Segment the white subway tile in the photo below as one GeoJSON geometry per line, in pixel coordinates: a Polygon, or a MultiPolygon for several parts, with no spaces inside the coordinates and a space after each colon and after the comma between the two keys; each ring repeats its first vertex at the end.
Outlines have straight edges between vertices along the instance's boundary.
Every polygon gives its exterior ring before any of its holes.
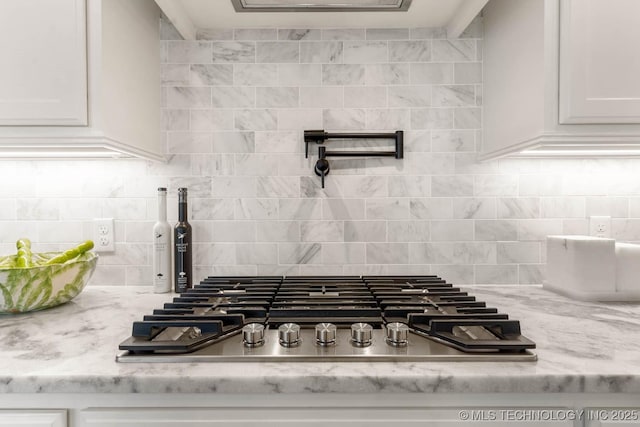
{"type": "Polygon", "coordinates": [[[170,63],[183,63],[187,64],[191,63],[206,64],[212,62],[212,47],[210,42],[204,41],[199,41],[195,42],[189,41],[166,41],[167,51],[167,61],[170,63]]]}
{"type": "Polygon", "coordinates": [[[190,110],[190,129],[193,131],[207,131],[230,130],[234,129],[233,113],[233,109],[217,109],[213,110],[207,109],[190,110]]]}
{"type": "Polygon", "coordinates": [[[242,28],[233,30],[235,40],[275,40],[278,38],[276,29],[270,28],[242,28]]]}
{"type": "Polygon", "coordinates": [[[278,64],[277,68],[278,72],[278,85],[285,86],[314,86],[322,84],[322,66],[319,64],[278,64]]]}
{"type": "Polygon", "coordinates": [[[475,279],[477,284],[518,284],[518,265],[475,265],[475,279]]]}
{"type": "Polygon", "coordinates": [[[325,109],[323,112],[323,129],[340,130],[365,130],[366,126],[366,113],[364,109],[325,109]]]}
{"type": "MultiPolygon", "coordinates": [[[[260,154],[239,154],[235,156],[235,174],[238,176],[270,176],[278,174],[278,167],[279,157],[274,154],[258,153],[260,154]]],[[[260,190],[260,183],[258,187],[260,190]]]]}
{"type": "Polygon", "coordinates": [[[234,200],[225,198],[193,198],[189,205],[191,212],[190,217],[195,220],[230,220],[234,219],[234,200]]]}
{"type": "Polygon", "coordinates": [[[473,85],[434,85],[432,88],[432,101],[431,105],[437,107],[456,107],[475,106],[475,89],[473,85]]]}
{"type": "Polygon", "coordinates": [[[213,28],[215,29],[197,29],[196,34],[196,39],[201,40],[233,40],[233,33],[234,33],[233,29],[213,28]]]}
{"type": "Polygon", "coordinates": [[[435,130],[431,132],[431,143],[432,151],[439,152],[475,152],[475,132],[468,130],[435,130]]]}
{"type": "Polygon", "coordinates": [[[343,63],[343,43],[336,41],[304,41],[300,43],[300,63],[322,63],[326,64],[333,63],[343,63]]]}
{"type": "Polygon", "coordinates": [[[433,220],[431,223],[431,237],[432,241],[469,241],[473,240],[474,230],[474,222],[470,220],[433,220]]]}
{"type": "Polygon", "coordinates": [[[386,221],[345,221],[344,224],[345,242],[382,242],[386,241],[386,221]]]}
{"type": "Polygon", "coordinates": [[[280,264],[317,264],[321,262],[321,245],[318,243],[282,243],[278,245],[278,255],[280,264]]]}
{"type": "Polygon", "coordinates": [[[298,177],[274,176],[267,177],[257,177],[257,193],[258,197],[296,198],[300,197],[300,181],[298,177]]]}
{"type": "Polygon", "coordinates": [[[517,240],[517,236],[518,232],[517,227],[517,221],[513,220],[504,220],[474,220],[475,227],[474,232],[475,236],[475,240],[484,241],[512,241],[517,240]]]}
{"type": "Polygon", "coordinates": [[[338,199],[328,198],[322,200],[322,215],[323,219],[344,220],[365,220],[365,199],[348,199],[340,198],[338,199]]]}
{"type": "MultiPolygon", "coordinates": [[[[323,218],[321,199],[278,199],[279,219],[286,219],[290,220],[297,219],[304,220],[319,219],[323,218]]],[[[336,219],[338,218],[324,217],[324,219],[336,219]]]]}
{"type": "Polygon", "coordinates": [[[23,220],[58,220],[60,216],[59,204],[57,200],[53,199],[26,199],[18,198],[16,206],[17,217],[23,220]]]}
{"type": "Polygon", "coordinates": [[[344,98],[343,88],[330,86],[324,87],[319,87],[300,87],[300,106],[304,108],[341,108],[344,104],[343,100],[344,98]]]}
{"type": "Polygon", "coordinates": [[[453,219],[453,208],[452,199],[437,197],[432,198],[416,198],[410,200],[410,215],[411,219],[453,219]]]}
{"type": "Polygon", "coordinates": [[[344,223],[341,221],[300,221],[300,237],[302,242],[340,242],[344,241],[344,223]]]}
{"type": "Polygon", "coordinates": [[[389,54],[387,41],[346,41],[344,44],[344,62],[348,64],[356,64],[375,63],[386,62],[389,54]]]}
{"type": "Polygon", "coordinates": [[[214,242],[256,242],[256,221],[213,221],[213,236],[214,242]]]}
{"type": "Polygon", "coordinates": [[[167,146],[170,153],[210,153],[212,150],[212,135],[209,133],[181,132],[167,132],[167,146]]]}
{"type": "Polygon", "coordinates": [[[218,177],[212,177],[212,197],[256,197],[256,177],[232,177],[220,176],[218,177]]]}
{"type": "Polygon", "coordinates": [[[375,198],[366,200],[366,220],[390,220],[409,219],[409,199],[405,198],[375,198]]]}
{"type": "Polygon", "coordinates": [[[300,242],[300,226],[298,221],[257,221],[257,241],[262,242],[300,242]]]}
{"type": "Polygon", "coordinates": [[[234,69],[233,80],[235,85],[240,86],[275,86],[278,82],[278,64],[235,64],[234,69]]]}
{"type": "Polygon", "coordinates": [[[301,152],[303,148],[303,145],[298,133],[294,131],[263,131],[255,133],[255,152],[278,153],[294,153],[301,152]]]}
{"type": "MultiPolygon", "coordinates": [[[[190,72],[188,78],[189,84],[196,86],[225,86],[233,84],[233,66],[225,64],[192,64],[190,67],[190,72]]],[[[173,83],[177,85],[181,83],[173,83]]]]}
{"type": "Polygon", "coordinates": [[[410,80],[411,84],[450,84],[454,82],[454,64],[450,63],[412,63],[410,66],[410,80]]]}
{"type": "MultiPolygon", "coordinates": [[[[212,106],[215,108],[251,108],[256,106],[256,88],[248,87],[220,86],[211,88],[212,100],[212,106]]],[[[265,105],[257,105],[261,107],[265,105]]]]}
{"type": "Polygon", "coordinates": [[[261,265],[278,264],[278,251],[277,244],[273,243],[252,243],[248,244],[242,243],[236,244],[236,261],[238,264],[261,265]]]}
{"type": "Polygon", "coordinates": [[[211,42],[211,60],[206,62],[221,63],[251,63],[256,62],[256,44],[253,42],[225,41],[219,42],[211,42]]]}
{"type": "Polygon", "coordinates": [[[318,129],[322,128],[323,115],[321,109],[315,109],[308,108],[304,109],[278,109],[278,130],[282,130],[289,131],[293,130],[318,129]]]}
{"type": "Polygon", "coordinates": [[[234,111],[234,125],[236,130],[253,130],[258,131],[277,130],[277,111],[273,109],[260,109],[242,109],[234,111]]]}
{"type": "Polygon", "coordinates": [[[255,151],[255,132],[214,132],[212,135],[212,143],[213,151],[217,153],[251,153],[255,151]]]}
{"type": "Polygon", "coordinates": [[[497,218],[497,206],[495,198],[455,198],[452,200],[453,204],[453,217],[457,219],[493,219],[497,218]]]}
{"type": "Polygon", "coordinates": [[[409,29],[405,28],[370,28],[366,30],[366,40],[388,40],[409,39],[409,29]]]}
{"type": "Polygon", "coordinates": [[[322,85],[364,85],[365,81],[365,66],[358,64],[322,64],[322,85]]]}
{"type": "Polygon", "coordinates": [[[532,264],[541,262],[541,243],[537,242],[497,242],[497,262],[501,264],[521,263],[532,264]]]}
{"type": "Polygon", "coordinates": [[[296,87],[258,87],[256,90],[256,107],[267,107],[294,108],[299,106],[299,89],[296,87]]]}
{"type": "Polygon", "coordinates": [[[322,29],[322,40],[364,40],[366,37],[365,29],[359,28],[355,29],[336,28],[338,29],[322,29]]]}
{"type": "Polygon", "coordinates": [[[279,41],[277,42],[256,42],[256,63],[300,63],[300,43],[296,41],[279,41]]]}
{"type": "Polygon", "coordinates": [[[353,86],[346,86],[344,89],[344,107],[349,108],[366,108],[387,107],[387,88],[384,86],[367,86],[363,87],[353,86]]]}
{"type": "Polygon", "coordinates": [[[319,40],[321,37],[321,29],[278,29],[278,40],[295,40],[297,41],[302,40],[319,40]]]}
{"type": "Polygon", "coordinates": [[[438,27],[418,27],[410,29],[410,39],[442,39],[446,38],[446,29],[438,27]]]}
{"type": "Polygon", "coordinates": [[[430,225],[429,221],[418,221],[412,220],[398,221],[392,220],[394,221],[388,221],[387,225],[388,241],[393,242],[425,242],[430,240],[430,225]]]}
{"type": "Polygon", "coordinates": [[[261,198],[255,199],[243,198],[235,200],[235,218],[241,220],[247,219],[258,220],[278,219],[278,199],[261,198]]]}
{"type": "Polygon", "coordinates": [[[211,88],[207,87],[190,87],[179,86],[175,87],[166,87],[166,108],[196,108],[211,107],[211,88]]]}
{"type": "Polygon", "coordinates": [[[366,243],[366,259],[369,264],[408,264],[408,243],[366,243]]]}
{"type": "Polygon", "coordinates": [[[365,65],[365,81],[368,86],[383,85],[405,85],[410,83],[410,69],[408,64],[395,64],[371,64],[365,65]]]}
{"type": "Polygon", "coordinates": [[[336,264],[340,265],[349,264],[365,264],[365,243],[322,243],[322,260],[323,264],[336,264]]]}
{"type": "Polygon", "coordinates": [[[455,62],[476,61],[476,40],[450,39],[448,40],[432,40],[432,55],[431,57],[434,62],[455,62]]]}
{"type": "Polygon", "coordinates": [[[411,41],[389,41],[389,62],[427,62],[431,60],[431,40],[413,40],[411,41]]]}
{"type": "Polygon", "coordinates": [[[422,108],[427,107],[431,105],[431,86],[425,85],[416,85],[412,86],[392,86],[388,88],[389,94],[389,107],[399,107],[422,108]]]}

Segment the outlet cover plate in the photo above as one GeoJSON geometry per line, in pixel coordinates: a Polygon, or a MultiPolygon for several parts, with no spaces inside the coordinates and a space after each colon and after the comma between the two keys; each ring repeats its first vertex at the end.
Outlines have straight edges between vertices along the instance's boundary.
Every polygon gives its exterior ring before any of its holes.
{"type": "Polygon", "coordinates": [[[611,238],[611,216],[590,216],[590,230],[589,234],[592,236],[604,238],[611,238]]]}
{"type": "Polygon", "coordinates": [[[93,230],[94,252],[113,252],[115,248],[114,222],[113,218],[98,218],[93,220],[93,230]]]}

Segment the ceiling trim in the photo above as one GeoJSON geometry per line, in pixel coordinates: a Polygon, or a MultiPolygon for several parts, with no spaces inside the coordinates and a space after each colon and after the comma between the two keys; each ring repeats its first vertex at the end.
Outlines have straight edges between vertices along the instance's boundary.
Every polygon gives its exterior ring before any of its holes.
{"type": "Polygon", "coordinates": [[[185,40],[195,40],[197,29],[193,22],[179,1],[171,0],[155,0],[156,3],[185,40]]]}
{"type": "Polygon", "coordinates": [[[458,38],[464,31],[475,17],[478,15],[489,0],[468,0],[463,2],[451,19],[446,27],[447,33],[447,38],[452,39],[458,38]]]}

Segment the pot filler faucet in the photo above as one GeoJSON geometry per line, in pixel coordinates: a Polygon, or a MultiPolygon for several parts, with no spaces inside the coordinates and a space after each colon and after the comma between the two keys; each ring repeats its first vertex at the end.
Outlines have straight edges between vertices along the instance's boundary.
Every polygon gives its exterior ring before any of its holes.
{"type": "Polygon", "coordinates": [[[314,168],[314,172],[321,177],[322,189],[324,185],[325,176],[329,174],[330,170],[330,164],[326,157],[394,157],[397,159],[403,159],[403,136],[404,132],[400,130],[393,133],[330,133],[323,130],[304,130],[305,154],[305,158],[308,158],[309,150],[309,143],[314,142],[321,145],[326,139],[393,139],[395,142],[395,151],[389,151],[376,150],[370,151],[327,151],[325,146],[318,146],[318,159],[314,168]]]}

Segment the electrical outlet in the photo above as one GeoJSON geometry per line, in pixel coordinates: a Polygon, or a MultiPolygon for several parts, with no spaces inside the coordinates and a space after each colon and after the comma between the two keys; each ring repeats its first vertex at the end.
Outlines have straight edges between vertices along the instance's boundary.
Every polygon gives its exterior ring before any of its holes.
{"type": "Polygon", "coordinates": [[[95,252],[111,252],[115,250],[114,224],[113,218],[100,218],[93,221],[94,248],[95,252]]]}
{"type": "Polygon", "coordinates": [[[611,236],[611,216],[590,216],[590,235],[595,237],[610,238],[611,236]]]}

